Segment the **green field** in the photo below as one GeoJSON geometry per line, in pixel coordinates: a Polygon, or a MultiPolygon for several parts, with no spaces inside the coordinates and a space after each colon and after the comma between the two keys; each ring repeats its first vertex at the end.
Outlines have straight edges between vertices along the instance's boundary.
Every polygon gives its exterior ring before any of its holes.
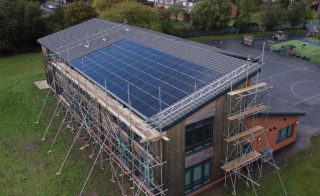
{"type": "MultiPolygon", "coordinates": [[[[304,150],[289,158],[285,166],[280,169],[280,174],[284,182],[288,195],[307,196],[319,195],[320,179],[320,135],[315,136],[311,139],[312,145],[308,148],[304,150]]],[[[274,172],[264,176],[259,182],[262,186],[257,188],[258,195],[274,196],[279,195],[284,195],[282,187],[276,172],[274,172]]],[[[241,187],[238,195],[254,195],[252,189],[241,187]]]]}
{"type": "MultiPolygon", "coordinates": [[[[312,196],[319,195],[320,179],[320,135],[311,137],[311,145],[307,148],[288,158],[286,164],[279,170],[286,189],[289,196],[312,196]]],[[[257,181],[261,186],[257,187],[256,185],[257,195],[266,196],[280,196],[284,195],[284,192],[277,174],[276,171],[270,173],[265,175],[257,181]]],[[[237,191],[237,196],[255,196],[254,192],[251,186],[249,187],[245,186],[243,182],[242,184],[238,184],[237,191]]],[[[210,196],[224,191],[224,195],[232,195],[232,187],[222,188],[220,187],[215,190],[211,190],[204,193],[203,196],[210,196]]]]}
{"type": "MultiPolygon", "coordinates": [[[[312,62],[316,63],[320,63],[320,47],[312,44],[306,43],[302,41],[298,40],[289,40],[291,41],[282,42],[278,44],[272,45],[271,48],[274,51],[280,51],[282,45],[283,46],[288,45],[293,45],[297,47],[295,49],[294,47],[294,52],[297,57],[305,58],[310,60],[312,62]],[[304,48],[303,45],[303,44],[305,44],[304,48]]],[[[319,43],[319,40],[309,38],[309,40],[315,42],[319,43]]]]}
{"type": "MultiPolygon", "coordinates": [[[[45,110],[45,114],[39,124],[34,124],[47,91],[41,91],[36,88],[32,82],[44,79],[44,73],[42,59],[40,53],[32,53],[3,58],[0,58],[0,195],[76,195],[80,192],[85,179],[93,162],[87,155],[91,153],[90,149],[79,151],[79,143],[73,149],[60,176],[55,175],[59,168],[66,154],[74,135],[65,129],[60,135],[51,155],[47,153],[57,128],[50,128],[47,139],[43,142],[39,141],[48,123],[48,120],[53,111],[52,109],[53,105],[49,105],[45,110]]],[[[95,168],[86,188],[85,195],[115,195],[119,195],[118,189],[116,183],[111,183],[108,173],[109,169],[102,170],[99,166],[95,168]]],[[[59,122],[57,120],[54,127],[58,126],[59,122]]]]}
{"type": "MultiPolygon", "coordinates": [[[[92,164],[93,160],[88,158],[91,148],[80,152],[78,144],[72,151],[60,176],[55,176],[74,136],[66,128],[59,137],[52,153],[47,155],[47,153],[56,129],[51,128],[46,141],[41,142],[40,139],[46,127],[54,105],[50,105],[46,108],[44,116],[38,125],[34,124],[42,103],[47,91],[40,91],[32,84],[35,81],[44,79],[44,75],[42,61],[40,53],[32,53],[3,58],[0,58],[0,195],[77,195],[81,188],[92,164]]],[[[313,138],[311,147],[300,152],[289,159],[286,166],[281,169],[281,173],[285,184],[290,195],[318,195],[318,187],[320,187],[320,137],[318,136],[313,138]]],[[[86,195],[120,195],[116,184],[110,182],[109,168],[102,170],[98,167],[96,167],[88,183],[86,190],[86,195]]],[[[282,195],[280,184],[274,173],[271,173],[260,180],[262,187],[258,189],[258,195],[282,195]]],[[[239,191],[239,195],[253,195],[252,189],[241,187],[239,191]]],[[[56,121],[54,127],[58,126],[60,122],[56,121]]]]}

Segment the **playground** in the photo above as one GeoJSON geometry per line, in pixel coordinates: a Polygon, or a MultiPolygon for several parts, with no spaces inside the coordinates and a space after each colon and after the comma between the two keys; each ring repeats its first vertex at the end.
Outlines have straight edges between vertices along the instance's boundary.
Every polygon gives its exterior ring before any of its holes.
{"type": "Polygon", "coordinates": [[[314,38],[301,38],[303,39],[299,39],[287,41],[276,44],[270,46],[271,51],[275,52],[286,53],[288,53],[283,55],[292,56],[303,58],[315,63],[320,63],[320,40],[318,40],[314,38]]]}

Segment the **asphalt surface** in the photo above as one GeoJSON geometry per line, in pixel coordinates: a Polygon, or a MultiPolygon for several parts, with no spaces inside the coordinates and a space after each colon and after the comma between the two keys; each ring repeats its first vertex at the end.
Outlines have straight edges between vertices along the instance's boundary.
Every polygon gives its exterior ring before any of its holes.
{"type": "MultiPolygon", "coordinates": [[[[298,138],[296,142],[278,153],[279,154],[283,153],[287,156],[292,154],[304,148],[310,144],[310,136],[316,132],[320,131],[320,65],[299,58],[282,56],[278,54],[273,54],[269,52],[265,52],[265,63],[259,76],[259,80],[271,83],[273,87],[270,91],[270,95],[274,98],[279,100],[285,104],[288,104],[296,108],[300,111],[306,112],[305,116],[300,117],[298,132],[298,138]]],[[[262,49],[251,48],[243,45],[241,39],[223,40],[222,49],[244,56],[253,58],[262,54],[262,49]]],[[[218,44],[217,42],[208,44],[212,45],[218,44]]]]}
{"type": "MultiPolygon", "coordinates": [[[[296,108],[297,110],[305,112],[306,115],[300,117],[296,142],[274,153],[274,157],[277,167],[286,164],[286,158],[307,147],[310,143],[310,136],[320,131],[320,65],[301,59],[293,57],[285,57],[278,54],[274,54],[267,52],[265,54],[265,64],[263,67],[258,79],[260,81],[265,81],[271,83],[273,87],[269,92],[272,97],[279,100],[284,103],[296,108]]],[[[247,57],[249,56],[253,58],[262,54],[262,50],[249,47],[243,45],[241,39],[223,40],[222,49],[247,57]]],[[[218,187],[202,194],[203,195],[225,195],[223,186],[218,186],[218,187]]],[[[271,164],[264,164],[263,169],[263,175],[275,169],[271,164]]],[[[214,42],[212,43],[207,43],[210,45],[219,46],[219,42],[214,42]]],[[[258,174],[256,167],[253,174],[256,178],[258,174]]],[[[299,38],[300,36],[296,34],[295,38],[299,38]]],[[[251,80],[256,81],[256,77],[251,80]]]]}

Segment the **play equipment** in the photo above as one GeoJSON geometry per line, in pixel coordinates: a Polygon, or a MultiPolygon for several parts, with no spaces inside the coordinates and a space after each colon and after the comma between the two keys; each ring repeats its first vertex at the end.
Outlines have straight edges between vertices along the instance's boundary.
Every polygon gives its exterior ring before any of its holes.
{"type": "Polygon", "coordinates": [[[273,40],[279,40],[280,41],[287,40],[287,34],[286,34],[282,31],[277,31],[272,37],[273,40]]]}
{"type": "Polygon", "coordinates": [[[288,56],[293,56],[295,55],[294,50],[296,47],[297,46],[291,45],[283,45],[285,46],[281,46],[280,53],[281,55],[288,56]]]}
{"type": "Polygon", "coordinates": [[[251,35],[244,35],[243,40],[243,44],[247,46],[253,46],[254,41],[254,37],[251,35]]]}

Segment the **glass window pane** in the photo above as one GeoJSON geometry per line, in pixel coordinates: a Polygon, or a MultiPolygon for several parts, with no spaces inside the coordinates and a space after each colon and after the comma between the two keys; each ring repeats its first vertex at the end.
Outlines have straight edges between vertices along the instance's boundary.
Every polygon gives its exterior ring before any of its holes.
{"type": "Polygon", "coordinates": [[[281,130],[279,130],[277,134],[277,141],[279,141],[281,137],[281,130]]]}
{"type": "Polygon", "coordinates": [[[282,138],[286,136],[286,128],[284,128],[280,130],[280,137],[282,138]]]}
{"type": "Polygon", "coordinates": [[[209,176],[210,176],[210,163],[212,162],[209,161],[205,163],[204,168],[204,177],[209,176]]]}
{"type": "Polygon", "coordinates": [[[187,133],[186,131],[186,145],[185,143],[186,147],[186,150],[190,148],[191,146],[192,148],[192,131],[188,131],[187,133]]]}
{"type": "Polygon", "coordinates": [[[287,131],[287,137],[291,137],[292,135],[292,130],[293,126],[291,125],[289,125],[287,131]]]}
{"type": "Polygon", "coordinates": [[[200,127],[194,130],[194,144],[196,145],[200,145],[203,141],[203,133],[202,128],[204,127],[200,127]]]}
{"type": "Polygon", "coordinates": [[[197,165],[199,166],[194,167],[193,172],[193,182],[200,180],[202,177],[202,165],[197,165]]]}
{"type": "Polygon", "coordinates": [[[191,170],[190,169],[186,171],[185,174],[185,186],[192,184],[191,183],[191,170]]]}
{"type": "Polygon", "coordinates": [[[206,144],[211,144],[212,142],[212,134],[213,136],[212,132],[212,128],[211,124],[207,124],[209,125],[206,125],[205,130],[205,136],[206,144]]]}

